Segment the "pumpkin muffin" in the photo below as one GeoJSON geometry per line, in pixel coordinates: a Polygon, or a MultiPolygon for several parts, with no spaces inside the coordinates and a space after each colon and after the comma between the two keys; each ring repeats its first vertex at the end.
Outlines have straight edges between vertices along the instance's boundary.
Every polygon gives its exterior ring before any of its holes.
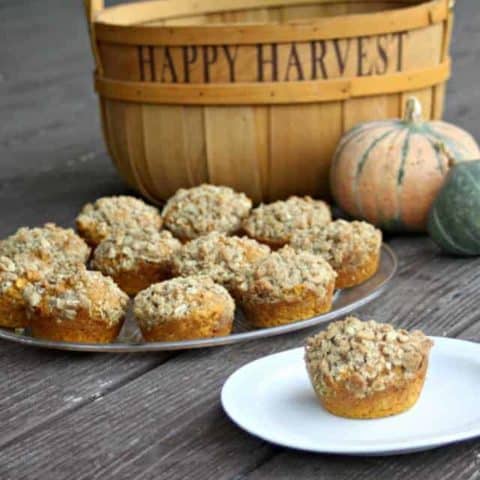
{"type": "Polygon", "coordinates": [[[363,322],[354,317],[349,317],[342,321],[331,323],[326,330],[308,339],[305,351],[306,366],[316,395],[324,408],[333,414],[341,417],[366,419],[377,418],[398,414],[412,407],[416,402],[422,390],[427,370],[429,353],[433,342],[420,331],[395,330],[392,326],[372,321],[363,322]]]}
{"type": "Polygon", "coordinates": [[[153,284],[169,279],[172,275],[172,256],[181,246],[180,242],[172,236],[170,232],[166,231],[159,232],[152,229],[138,229],[130,231],[118,232],[102,241],[96,249],[93,256],[92,267],[111,277],[123,291],[130,295],[134,295],[153,284]]]}
{"type": "Polygon", "coordinates": [[[91,250],[82,238],[77,235],[72,229],[66,229],[59,227],[52,223],[48,223],[41,227],[37,227],[33,228],[23,227],[19,229],[13,234],[0,242],[0,256],[6,256],[12,258],[25,255],[35,257],[46,262],[60,261],[65,260],[68,262],[86,263],[90,256],[91,250]]]}
{"type": "Polygon", "coordinates": [[[14,258],[0,256],[0,326],[8,328],[25,328],[29,326],[30,322],[27,307],[27,301],[34,285],[40,282],[44,277],[49,266],[34,256],[18,255],[14,258]]]}
{"type": "Polygon", "coordinates": [[[175,275],[180,276],[205,275],[228,289],[233,296],[237,298],[236,286],[243,281],[247,270],[253,265],[270,255],[270,248],[257,242],[253,239],[236,237],[229,237],[224,234],[215,232],[195,239],[183,246],[176,254],[173,260],[173,271],[175,275]]]}
{"type": "Polygon", "coordinates": [[[129,196],[115,196],[100,198],[93,203],[89,203],[84,206],[76,219],[76,225],[80,234],[92,247],[96,247],[103,240],[112,234],[117,231],[134,230],[144,228],[160,229],[162,225],[161,217],[159,212],[155,207],[148,205],[140,199],[129,196]]]}
{"type": "Polygon", "coordinates": [[[235,304],[225,288],[215,283],[208,277],[197,277],[181,277],[153,285],[136,296],[134,304],[134,314],[144,337],[146,341],[176,341],[226,336],[230,334],[233,324],[235,304]]]}
{"type": "Polygon", "coordinates": [[[128,304],[128,296],[116,285],[112,279],[103,275],[99,272],[89,271],[83,267],[67,273],[65,271],[58,275],[53,275],[33,289],[28,299],[28,306],[31,312],[31,323],[32,333],[34,337],[56,341],[87,343],[110,343],[116,339],[122,326],[128,304]]]}
{"type": "Polygon", "coordinates": [[[382,239],[382,233],[371,224],[359,221],[348,222],[343,220],[337,220],[321,228],[315,228],[297,232],[292,236],[291,246],[297,250],[309,251],[322,256],[329,262],[337,273],[336,288],[348,288],[362,283],[375,274],[378,269],[382,239]]]}
{"type": "Polygon", "coordinates": [[[165,228],[169,229],[175,236],[184,242],[215,231],[227,234],[233,234],[239,231],[243,221],[249,214],[252,207],[252,202],[245,194],[236,192],[230,188],[222,186],[217,186],[205,184],[194,188],[178,190],[174,196],[170,198],[165,207],[162,214],[165,228]]]}
{"type": "Polygon", "coordinates": [[[269,204],[263,204],[253,210],[251,214],[243,225],[243,229],[247,235],[262,243],[269,245],[273,249],[277,249],[289,243],[293,233],[297,231],[311,228],[315,226],[322,227],[332,221],[330,207],[325,202],[307,197],[302,197],[293,196],[285,201],[279,201],[269,204]]]}
{"type": "Polygon", "coordinates": [[[237,286],[241,296],[241,303],[247,319],[256,327],[272,327],[307,319],[331,310],[336,274],[331,267],[322,257],[306,252],[296,252],[288,245],[255,265],[247,274],[243,283],[237,286]]]}

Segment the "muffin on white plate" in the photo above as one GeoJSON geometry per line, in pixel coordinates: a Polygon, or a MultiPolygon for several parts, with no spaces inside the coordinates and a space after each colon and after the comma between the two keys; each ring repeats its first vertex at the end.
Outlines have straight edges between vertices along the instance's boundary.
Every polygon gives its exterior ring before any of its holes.
{"type": "Polygon", "coordinates": [[[321,404],[330,412],[336,415],[349,418],[378,418],[400,413],[412,407],[418,399],[423,387],[428,366],[429,352],[434,343],[420,331],[409,332],[403,329],[397,330],[390,325],[376,322],[372,320],[364,322],[354,317],[349,317],[344,320],[331,323],[327,329],[309,338],[305,348],[305,361],[312,385],[321,404]]]}

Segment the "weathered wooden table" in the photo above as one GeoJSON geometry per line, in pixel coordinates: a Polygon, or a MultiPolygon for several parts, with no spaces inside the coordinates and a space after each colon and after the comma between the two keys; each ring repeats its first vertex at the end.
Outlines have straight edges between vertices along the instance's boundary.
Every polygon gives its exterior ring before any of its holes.
{"type": "MultiPolygon", "coordinates": [[[[235,427],[223,413],[218,398],[223,381],[238,367],[260,356],[301,345],[309,332],[218,349],[170,354],[129,355],[97,355],[64,353],[28,349],[12,344],[0,343],[0,479],[204,479],[367,479],[480,479],[480,441],[473,441],[414,455],[379,458],[360,458],[309,454],[277,448],[252,437],[235,427]]],[[[80,1],[50,0],[0,0],[0,162],[0,235],[7,235],[20,226],[38,224],[49,220],[68,225],[82,204],[99,196],[125,192],[108,159],[100,135],[96,99],[92,91],[90,54],[80,1]]],[[[429,333],[480,341],[480,315],[479,311],[480,261],[441,257],[427,238],[415,236],[389,239],[401,259],[400,271],[389,292],[359,313],[409,328],[420,327],[429,333]]],[[[460,0],[453,52],[456,73],[449,87],[447,118],[467,127],[480,139],[480,97],[479,76],[480,12],[478,0],[460,0]]]]}

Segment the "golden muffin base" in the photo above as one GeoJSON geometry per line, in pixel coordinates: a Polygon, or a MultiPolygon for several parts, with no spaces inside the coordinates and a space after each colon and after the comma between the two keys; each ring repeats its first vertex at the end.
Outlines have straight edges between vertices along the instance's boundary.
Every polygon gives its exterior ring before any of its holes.
{"type": "Polygon", "coordinates": [[[56,318],[51,316],[46,316],[37,311],[32,317],[31,324],[32,336],[37,338],[54,341],[78,343],[91,343],[104,344],[111,343],[117,338],[123,324],[123,319],[117,324],[110,326],[100,319],[91,318],[86,311],[80,311],[75,319],[71,320],[63,320],[58,322],[56,318]]]}
{"type": "Polygon", "coordinates": [[[338,289],[350,288],[361,284],[373,276],[378,270],[380,258],[380,250],[366,257],[365,261],[358,265],[353,266],[346,264],[340,268],[335,268],[337,275],[335,287],[338,289]]]}
{"type": "Polygon", "coordinates": [[[424,364],[413,379],[404,381],[401,385],[396,386],[392,386],[382,391],[376,392],[364,398],[357,398],[345,387],[344,383],[333,383],[329,388],[329,396],[324,396],[314,384],[314,389],[321,404],[326,410],[336,416],[355,419],[370,419],[381,418],[394,415],[399,414],[411,408],[417,401],[420,395],[425,381],[428,364],[428,357],[424,362],[424,364]]]}
{"type": "Polygon", "coordinates": [[[278,326],[304,320],[326,312],[330,311],[332,307],[334,287],[334,281],[327,288],[327,292],[325,296],[319,297],[311,292],[305,292],[302,286],[298,290],[298,299],[288,302],[282,301],[267,303],[258,303],[249,301],[246,297],[242,304],[243,310],[248,321],[254,326],[258,328],[266,328],[278,326]]]}
{"type": "Polygon", "coordinates": [[[233,315],[229,315],[224,312],[222,307],[217,310],[206,312],[197,312],[193,315],[179,319],[175,319],[155,325],[152,329],[148,329],[138,323],[144,339],[149,342],[159,342],[191,340],[227,336],[231,333],[233,325],[233,315]]]}
{"type": "Polygon", "coordinates": [[[110,276],[121,289],[130,296],[134,296],[143,290],[156,283],[171,279],[172,275],[171,269],[162,265],[143,262],[137,270],[133,271],[126,271],[110,276]]]}
{"type": "Polygon", "coordinates": [[[24,306],[19,304],[15,302],[11,302],[7,299],[0,299],[0,327],[7,328],[27,328],[30,324],[30,320],[28,316],[27,312],[24,306]]]}

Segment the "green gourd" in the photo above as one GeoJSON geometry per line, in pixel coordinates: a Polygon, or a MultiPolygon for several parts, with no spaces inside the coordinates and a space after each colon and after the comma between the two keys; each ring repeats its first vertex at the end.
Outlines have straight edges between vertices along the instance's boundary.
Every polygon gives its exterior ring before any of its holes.
{"type": "Polygon", "coordinates": [[[451,254],[463,256],[469,256],[480,255],[480,160],[455,164],[450,170],[443,186],[435,200],[429,214],[428,229],[430,235],[434,242],[444,251],[451,254]]]}

